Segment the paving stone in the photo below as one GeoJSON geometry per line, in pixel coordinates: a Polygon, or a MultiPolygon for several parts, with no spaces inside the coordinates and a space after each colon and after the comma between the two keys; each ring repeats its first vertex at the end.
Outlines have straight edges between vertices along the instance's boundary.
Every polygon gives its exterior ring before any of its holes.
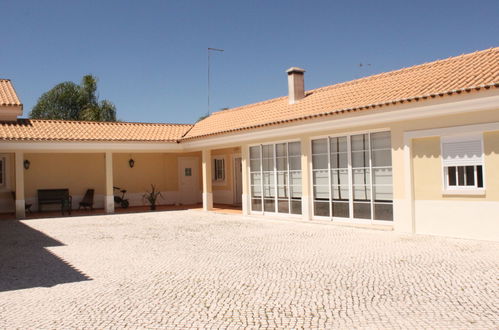
{"type": "Polygon", "coordinates": [[[499,279],[499,247],[498,243],[425,236],[400,235],[396,233],[323,224],[206,213],[191,210],[149,213],[0,222],[0,328],[25,328],[52,329],[56,328],[163,329],[187,328],[192,329],[375,328],[439,328],[444,329],[499,328],[499,279]]]}

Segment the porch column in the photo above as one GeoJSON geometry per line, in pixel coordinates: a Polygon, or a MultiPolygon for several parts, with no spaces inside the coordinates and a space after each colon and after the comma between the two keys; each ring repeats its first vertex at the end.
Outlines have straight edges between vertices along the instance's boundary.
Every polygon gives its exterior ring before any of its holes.
{"type": "Polygon", "coordinates": [[[113,161],[111,152],[106,152],[105,155],[106,182],[105,193],[105,198],[104,202],[105,208],[106,213],[114,213],[114,204],[113,181],[113,161]]]}
{"type": "Polygon", "coordinates": [[[213,208],[212,187],[212,174],[211,153],[211,149],[202,149],[202,166],[203,188],[202,196],[203,202],[203,210],[208,211],[213,208]]]}
{"type": "Polygon", "coordinates": [[[241,150],[242,182],[242,215],[249,215],[250,211],[249,206],[249,198],[250,194],[249,179],[249,147],[245,145],[241,146],[241,150]]]}
{"type": "Polygon", "coordinates": [[[15,204],[15,212],[17,218],[25,218],[25,205],[24,182],[24,156],[23,152],[15,152],[15,185],[16,189],[15,204]]]}
{"type": "Polygon", "coordinates": [[[311,183],[310,185],[311,180],[310,175],[312,157],[311,154],[311,139],[306,137],[301,139],[301,161],[302,183],[302,216],[304,220],[312,220],[312,204],[311,183]]]}

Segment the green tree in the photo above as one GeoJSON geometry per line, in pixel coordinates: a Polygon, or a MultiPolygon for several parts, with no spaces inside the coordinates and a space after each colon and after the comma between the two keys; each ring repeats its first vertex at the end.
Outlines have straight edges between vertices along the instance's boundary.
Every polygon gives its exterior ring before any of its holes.
{"type": "Polygon", "coordinates": [[[33,108],[30,114],[30,118],[43,119],[83,120],[96,121],[116,121],[116,108],[113,103],[107,100],[98,101],[97,93],[97,78],[91,75],[85,75],[80,85],[70,82],[64,82],[57,85],[40,97],[37,103],[33,108]]]}

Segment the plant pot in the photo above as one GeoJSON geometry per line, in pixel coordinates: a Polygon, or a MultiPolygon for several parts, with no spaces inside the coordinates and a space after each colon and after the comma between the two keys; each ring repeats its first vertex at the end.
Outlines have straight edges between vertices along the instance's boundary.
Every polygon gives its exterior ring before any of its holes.
{"type": "Polygon", "coordinates": [[[152,205],[150,205],[150,210],[156,210],[156,205],[154,204],[152,205]]]}

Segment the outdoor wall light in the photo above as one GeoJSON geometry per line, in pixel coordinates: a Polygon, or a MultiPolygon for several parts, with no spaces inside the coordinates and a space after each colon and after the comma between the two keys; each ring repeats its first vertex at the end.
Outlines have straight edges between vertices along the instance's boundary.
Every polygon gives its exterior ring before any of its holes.
{"type": "Polygon", "coordinates": [[[28,170],[30,167],[30,161],[28,160],[24,160],[23,165],[26,170],[28,170]]]}
{"type": "Polygon", "coordinates": [[[133,169],[135,162],[131,157],[128,162],[131,169],[132,167],[133,169]]]}

